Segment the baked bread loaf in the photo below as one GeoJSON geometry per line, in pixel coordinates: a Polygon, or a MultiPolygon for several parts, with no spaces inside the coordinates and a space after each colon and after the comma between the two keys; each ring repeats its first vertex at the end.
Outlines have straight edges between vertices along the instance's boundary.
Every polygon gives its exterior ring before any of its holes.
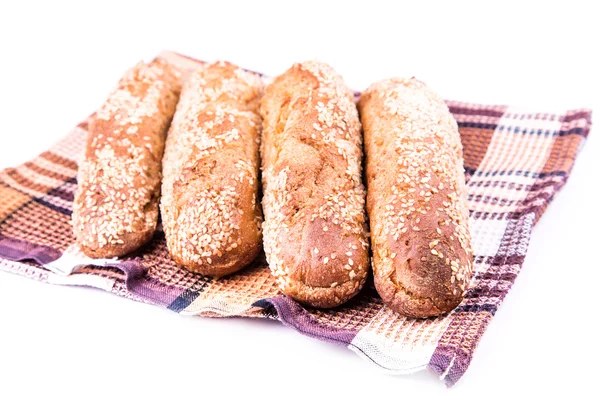
{"type": "Polygon", "coordinates": [[[268,263],[283,293],[302,303],[315,307],[333,307],[342,304],[359,292],[365,282],[368,270],[368,246],[364,204],[365,194],[361,176],[362,140],[357,110],[351,93],[339,75],[328,65],[317,62],[304,62],[293,66],[269,85],[261,102],[261,112],[263,119],[263,132],[261,148],[263,181],[264,247],[268,263]]]}
{"type": "Polygon", "coordinates": [[[86,255],[97,258],[106,258],[124,255],[138,248],[151,239],[156,229],[161,175],[161,162],[167,130],[174,113],[180,89],[178,73],[165,61],[156,60],[148,64],[139,63],[124,75],[115,89],[90,122],[85,155],[79,166],[72,218],[74,235],[78,244],[86,255]]]}
{"type": "Polygon", "coordinates": [[[427,317],[440,315],[455,308],[462,300],[472,274],[472,254],[468,224],[469,213],[467,204],[461,141],[456,123],[443,100],[421,82],[413,79],[390,79],[373,84],[360,96],[359,107],[365,140],[367,189],[367,207],[370,223],[375,287],[386,305],[400,314],[411,317],[427,317]]]}
{"type": "Polygon", "coordinates": [[[245,71],[230,63],[219,62],[202,66],[187,79],[168,135],[163,163],[163,174],[161,214],[169,252],[174,261],[192,271],[217,277],[235,272],[250,263],[261,249],[261,228],[262,219],[258,197],[259,148],[261,123],[258,109],[262,88],[262,82],[259,76],[245,71]]]}

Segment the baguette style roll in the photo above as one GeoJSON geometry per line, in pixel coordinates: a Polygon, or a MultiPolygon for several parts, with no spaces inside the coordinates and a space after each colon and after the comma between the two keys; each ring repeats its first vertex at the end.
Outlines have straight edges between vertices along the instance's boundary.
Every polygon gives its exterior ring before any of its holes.
{"type": "Polygon", "coordinates": [[[262,219],[258,197],[259,148],[261,125],[258,109],[262,88],[261,78],[230,63],[219,62],[205,65],[190,75],[185,83],[167,140],[163,164],[163,176],[161,214],[169,252],[174,261],[192,271],[217,277],[235,272],[250,263],[261,249],[261,227],[262,219]]]}
{"type": "Polygon", "coordinates": [[[467,204],[461,141],[456,122],[442,99],[420,81],[413,79],[390,79],[373,84],[360,96],[359,109],[364,130],[368,195],[367,208],[370,221],[375,287],[386,305],[404,316],[424,318],[451,311],[462,301],[472,274],[472,253],[468,223],[469,213],[467,204]]]}
{"type": "Polygon", "coordinates": [[[74,235],[79,246],[86,255],[97,258],[108,258],[123,255],[137,249],[152,238],[157,225],[161,172],[161,162],[167,130],[174,113],[180,90],[179,75],[169,64],[161,60],[155,60],[148,64],[140,63],[127,72],[90,122],[85,154],[78,170],[78,184],[73,205],[72,219],[74,235]]]}
{"type": "Polygon", "coordinates": [[[364,204],[365,194],[361,176],[362,140],[357,110],[351,93],[339,75],[328,65],[317,62],[306,62],[295,65],[272,82],[267,88],[261,104],[261,113],[263,117],[263,140],[261,146],[263,179],[264,245],[268,263],[283,293],[304,304],[324,308],[338,306],[357,294],[365,282],[368,270],[368,246],[364,204]]]}

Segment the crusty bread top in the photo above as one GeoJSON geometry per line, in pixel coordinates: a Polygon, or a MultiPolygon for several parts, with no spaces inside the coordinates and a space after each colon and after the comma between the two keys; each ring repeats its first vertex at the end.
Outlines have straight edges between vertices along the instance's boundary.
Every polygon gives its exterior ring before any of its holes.
{"type": "MultiPolygon", "coordinates": [[[[394,78],[375,83],[363,93],[359,102],[366,136],[370,135],[367,148],[369,196],[367,202],[371,223],[373,239],[384,238],[389,243],[380,249],[391,249],[391,254],[374,254],[376,261],[378,256],[391,262],[394,273],[390,277],[399,288],[417,298],[435,300],[431,310],[419,310],[416,305],[415,313],[439,314],[435,307],[448,311],[446,303],[456,306],[464,294],[472,273],[472,252],[468,227],[469,213],[467,205],[461,142],[456,123],[442,98],[417,79],[394,78]],[[388,163],[397,164],[392,181],[388,181],[381,159],[388,156],[388,163]],[[377,195],[391,190],[391,194],[382,201],[377,195]],[[398,256],[403,265],[396,265],[393,260],[398,256]]],[[[380,248],[373,243],[374,253],[380,248]]],[[[390,275],[387,269],[383,274],[390,275]]]]}
{"type": "Polygon", "coordinates": [[[156,60],[148,64],[141,62],[126,73],[90,122],[86,152],[78,171],[78,186],[74,203],[73,218],[74,231],[81,246],[92,249],[123,245],[125,238],[140,233],[147,237],[147,231],[154,231],[158,214],[156,201],[160,183],[160,162],[162,155],[166,130],[175,107],[180,88],[179,74],[164,60],[156,60]]]}
{"type": "Polygon", "coordinates": [[[163,163],[163,176],[161,210],[170,253],[180,263],[194,269],[217,276],[224,272],[231,272],[224,266],[212,268],[208,264],[230,262],[233,256],[243,259],[243,250],[254,255],[260,247],[260,230],[261,218],[256,201],[258,166],[258,144],[260,137],[261,121],[257,111],[262,91],[262,79],[257,75],[246,71],[228,62],[218,62],[204,65],[190,75],[185,83],[168,138],[163,163]],[[231,161],[231,168],[219,168],[219,163],[231,161]],[[251,209],[244,209],[239,203],[249,203],[251,209]]]}
{"type": "Polygon", "coordinates": [[[368,269],[368,259],[364,203],[365,193],[361,178],[362,144],[358,115],[352,94],[339,75],[328,65],[314,61],[296,64],[267,87],[261,106],[264,125],[262,149],[263,165],[263,209],[265,216],[263,227],[264,245],[270,266],[282,289],[296,299],[315,306],[328,307],[340,304],[356,293],[364,282],[368,269]]]}

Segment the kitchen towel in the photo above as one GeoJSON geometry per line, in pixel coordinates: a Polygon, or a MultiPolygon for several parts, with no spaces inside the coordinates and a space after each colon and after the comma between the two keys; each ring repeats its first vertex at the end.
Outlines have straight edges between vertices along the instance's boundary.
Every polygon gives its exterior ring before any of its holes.
{"type": "MultiPolygon", "coordinates": [[[[274,319],[308,336],[346,346],[367,360],[392,373],[407,373],[427,368],[434,370],[449,387],[457,382],[467,369],[479,341],[522,267],[532,230],[553,197],[567,181],[577,155],[585,142],[591,126],[591,110],[584,109],[547,112],[524,110],[506,106],[493,106],[447,101],[448,106],[458,123],[463,144],[475,272],[464,301],[452,312],[441,317],[418,320],[399,316],[383,305],[370,278],[361,293],[343,306],[328,310],[308,309],[279,293],[262,254],[250,267],[229,277],[216,280],[180,268],[169,258],[163,233],[159,229],[151,242],[135,253],[119,259],[94,260],[83,255],[74,244],[70,221],[78,162],[84,151],[88,122],[84,121],[52,148],[20,166],[0,171],[0,269],[54,284],[93,286],[135,300],[163,306],[181,314],[211,317],[250,317],[274,319]]],[[[166,52],[159,55],[185,72],[196,68],[201,62],[176,53],[166,52]]]]}

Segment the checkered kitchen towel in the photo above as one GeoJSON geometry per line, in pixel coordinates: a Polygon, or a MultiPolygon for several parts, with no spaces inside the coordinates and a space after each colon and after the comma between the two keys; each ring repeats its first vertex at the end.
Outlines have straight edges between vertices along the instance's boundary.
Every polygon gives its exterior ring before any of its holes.
{"type": "MultiPolygon", "coordinates": [[[[476,272],[464,302],[449,315],[423,320],[409,319],[396,314],[383,305],[370,280],[359,295],[343,306],[330,310],[307,309],[279,293],[262,255],[250,267],[228,278],[215,280],[183,270],[169,259],[163,233],[159,231],[152,241],[137,253],[121,259],[93,260],[82,255],[73,244],[70,222],[78,159],[84,151],[87,122],[83,122],[59,143],[30,162],[0,172],[0,269],[55,284],[94,286],[139,301],[160,305],[182,314],[214,317],[237,316],[275,319],[311,337],[344,345],[387,371],[402,373],[431,368],[449,385],[454,384],[465,372],[482,335],[521,269],[533,227],[557,191],[565,184],[577,155],[588,135],[591,123],[591,110],[571,110],[558,113],[531,112],[504,106],[488,106],[454,102],[447,102],[459,125],[464,151],[476,272]]],[[[165,52],[162,56],[187,71],[199,62],[173,53],[165,52]]]]}

